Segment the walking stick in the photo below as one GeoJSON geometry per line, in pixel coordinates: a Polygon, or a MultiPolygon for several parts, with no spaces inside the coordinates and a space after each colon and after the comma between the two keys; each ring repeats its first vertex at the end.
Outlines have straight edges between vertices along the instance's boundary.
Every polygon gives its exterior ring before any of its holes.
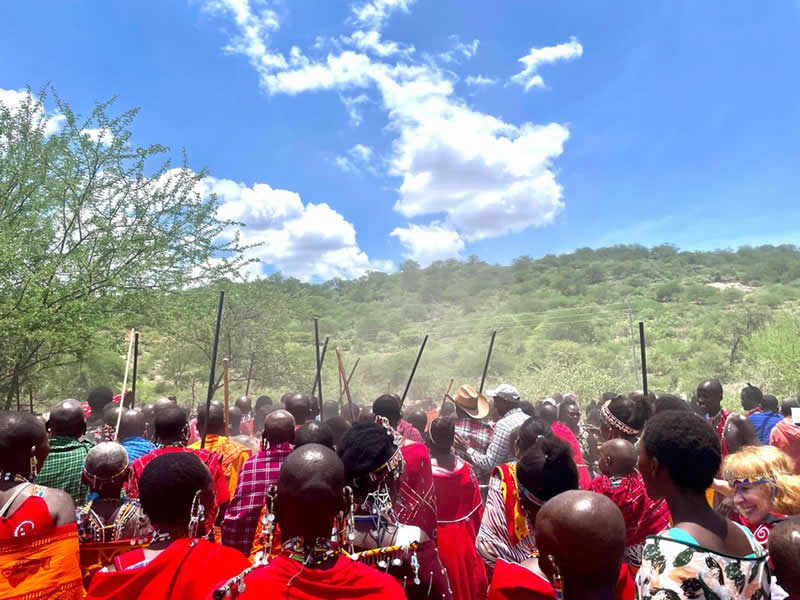
{"type": "MultiPolygon", "coordinates": [[[[318,387],[319,389],[319,396],[320,408],[322,405],[322,386],[321,375],[322,361],[324,358],[324,351],[321,358],[320,352],[319,337],[319,318],[315,316],[314,321],[315,349],[316,355],[316,373],[314,385],[312,387],[312,395],[313,397],[318,387]]],[[[325,348],[325,352],[327,349],[327,339],[326,337],[325,348]]]]}
{"type": "Polygon", "coordinates": [[[211,401],[214,395],[215,375],[219,340],[224,301],[224,291],[220,291],[217,314],[214,340],[212,350],[211,364],[206,402],[206,417],[203,428],[201,442],[201,449],[205,447],[206,438],[207,434],[210,408],[211,401]]]}
{"type": "Polygon", "coordinates": [[[355,422],[355,415],[350,392],[349,387],[349,382],[345,376],[345,372],[342,360],[341,353],[337,347],[336,351],[340,376],[340,380],[343,381],[344,393],[346,394],[350,411],[351,417],[351,422],[355,422]]]}
{"type": "Polygon", "coordinates": [[[493,330],[487,355],[480,384],[479,393],[482,394],[483,392],[491,357],[494,343],[497,331],[493,330]]]}
{"type": "Polygon", "coordinates": [[[249,396],[249,391],[251,380],[255,356],[255,352],[252,352],[251,354],[246,385],[245,396],[249,396]]]}
{"type": "Polygon", "coordinates": [[[120,401],[120,409],[117,420],[114,440],[118,442],[119,436],[119,432],[121,421],[121,417],[124,410],[124,399],[127,383],[135,335],[135,329],[131,329],[125,368],[123,382],[122,393],[120,401]]]}
{"type": "Polygon", "coordinates": [[[446,402],[450,396],[450,392],[452,388],[454,381],[453,377],[452,379],[451,377],[447,390],[444,395],[442,403],[439,412],[440,417],[442,415],[441,414],[444,408],[446,402]]]}
{"type": "MultiPolygon", "coordinates": [[[[349,375],[346,380],[347,385],[349,386],[349,385],[358,365],[359,365],[360,360],[360,356],[359,358],[357,358],[353,366],[349,375]]],[[[343,396],[344,395],[340,396],[339,400],[340,406],[342,401],[342,400],[343,396]]]]}
{"type": "Polygon", "coordinates": [[[229,424],[229,358],[224,358],[222,363],[223,369],[224,402],[224,422],[226,435],[230,435],[229,424]]]}
{"type": "MultiPolygon", "coordinates": [[[[131,393],[132,391],[131,409],[135,408],[138,364],[139,331],[136,331],[134,338],[133,363],[132,382],[132,386],[131,393]]],[[[124,391],[121,402],[124,407],[124,391]]]]}
{"type": "Polygon", "coordinates": [[[426,344],[429,336],[426,334],[423,340],[415,361],[411,372],[404,390],[403,394],[401,398],[401,410],[409,390],[415,374],[418,365],[426,344]]]}
{"type": "Polygon", "coordinates": [[[648,394],[647,368],[646,357],[646,346],[645,339],[644,322],[639,322],[639,330],[641,354],[641,366],[642,374],[643,392],[646,397],[648,394]]]}

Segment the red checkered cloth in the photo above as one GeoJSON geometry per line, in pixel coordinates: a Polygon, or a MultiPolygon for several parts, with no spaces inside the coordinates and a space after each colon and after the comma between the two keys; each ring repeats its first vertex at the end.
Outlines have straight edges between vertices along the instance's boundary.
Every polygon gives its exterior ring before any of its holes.
{"type": "Polygon", "coordinates": [[[236,489],[221,526],[223,544],[240,550],[244,555],[249,556],[256,532],[261,511],[266,502],[267,493],[271,485],[277,484],[281,466],[286,458],[293,451],[293,447],[288,441],[260,452],[246,461],[240,473],[236,489]]]}
{"type": "Polygon", "coordinates": [[[664,499],[652,500],[648,497],[641,474],[637,471],[633,474],[622,477],[611,477],[601,475],[592,481],[590,490],[599,493],[608,497],[617,504],[623,515],[626,526],[626,547],[632,546],[643,543],[648,535],[658,534],[669,526],[670,516],[669,510],[664,499]]]}
{"type": "Polygon", "coordinates": [[[492,425],[476,419],[465,417],[455,421],[455,433],[469,442],[471,447],[483,454],[485,454],[490,444],[492,433],[494,429],[492,425]]]}
{"type": "Polygon", "coordinates": [[[402,435],[404,439],[420,443],[424,443],[423,437],[417,429],[410,423],[404,419],[400,419],[395,430],[402,435]]]}

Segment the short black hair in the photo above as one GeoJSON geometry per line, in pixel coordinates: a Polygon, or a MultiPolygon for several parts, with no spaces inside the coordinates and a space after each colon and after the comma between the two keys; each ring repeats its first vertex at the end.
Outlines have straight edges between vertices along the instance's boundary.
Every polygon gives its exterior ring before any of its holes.
{"type": "Polygon", "coordinates": [[[158,439],[171,441],[180,438],[184,429],[188,424],[188,416],[185,410],[176,404],[163,406],[156,414],[154,421],[154,434],[158,439]]]}
{"type": "Polygon", "coordinates": [[[763,397],[762,406],[764,410],[772,412],[778,412],[779,408],[779,403],[777,399],[774,395],[765,394],[763,397]]]}
{"type": "Polygon", "coordinates": [[[326,424],[315,421],[309,421],[298,428],[295,434],[295,448],[308,444],[319,444],[334,450],[335,445],[333,432],[326,424]]]}
{"type": "Polygon", "coordinates": [[[345,467],[345,473],[347,481],[354,485],[354,491],[361,488],[367,475],[387,462],[396,450],[393,437],[387,429],[380,425],[373,423],[359,423],[354,425],[343,437],[338,448],[338,454],[345,467]]]}
{"type": "Polygon", "coordinates": [[[114,392],[110,387],[104,386],[99,386],[92,389],[88,394],[87,401],[92,412],[92,419],[101,419],[104,407],[113,401],[114,392]]]}
{"type": "Polygon", "coordinates": [[[32,447],[41,445],[48,434],[42,421],[32,413],[19,411],[0,411],[0,465],[7,468],[15,466],[11,463],[23,457],[29,457],[32,447]]]}
{"type": "Polygon", "coordinates": [[[273,401],[271,397],[267,395],[262,395],[257,398],[254,407],[255,410],[261,409],[260,408],[273,405],[273,401]]]}
{"type": "Polygon", "coordinates": [[[742,407],[746,410],[751,410],[761,406],[763,402],[764,398],[762,391],[757,387],[748,383],[742,390],[740,396],[742,407]]]}
{"type": "Polygon", "coordinates": [[[334,445],[339,448],[343,436],[350,430],[351,426],[348,420],[341,416],[335,416],[325,421],[325,423],[333,433],[334,441],[334,445]]]}
{"type": "Polygon", "coordinates": [[[534,416],[536,413],[536,408],[532,402],[525,400],[519,401],[519,407],[523,413],[529,416],[534,416]]]}
{"type": "Polygon", "coordinates": [[[551,428],[541,419],[537,417],[530,417],[521,425],[518,432],[517,443],[520,450],[524,452],[536,443],[537,440],[542,439],[547,435],[551,434],[551,428]]]}
{"type": "Polygon", "coordinates": [[[559,421],[563,420],[568,414],[570,407],[574,407],[580,409],[577,401],[571,398],[567,398],[560,403],[558,407],[558,417],[559,421]]]}
{"type": "Polygon", "coordinates": [[[791,417],[792,412],[791,409],[794,408],[800,408],[800,402],[795,399],[785,399],[781,404],[781,412],[784,417],[791,417]]]}
{"type": "Polygon", "coordinates": [[[721,463],[721,453],[720,442],[715,431],[707,421],[696,414],[676,411],[668,411],[655,415],[648,423],[641,441],[647,454],[657,459],[660,465],[665,467],[675,485],[682,489],[702,493],[710,487],[721,463]]]}
{"type": "Polygon", "coordinates": [[[655,402],[655,415],[668,410],[674,410],[687,412],[691,412],[691,408],[687,402],[678,396],[672,395],[662,395],[657,398],[655,402]]]}
{"type": "Polygon", "coordinates": [[[455,428],[453,419],[445,417],[438,417],[432,421],[427,435],[428,445],[443,451],[449,451],[452,447],[455,435],[455,428]]]}
{"type": "Polygon", "coordinates": [[[142,509],[152,522],[181,525],[188,524],[191,507],[197,492],[205,489],[211,485],[211,476],[209,470],[193,452],[174,452],[157,456],[146,465],[139,480],[139,492],[142,509]]]}
{"type": "Polygon", "coordinates": [[[391,424],[396,424],[401,417],[401,408],[396,398],[393,395],[385,394],[378,397],[373,404],[372,411],[374,415],[384,417],[389,420],[391,424]]]}
{"type": "Polygon", "coordinates": [[[578,474],[577,467],[572,457],[571,447],[565,442],[554,436],[548,436],[539,444],[534,444],[527,450],[519,461],[517,467],[517,477],[518,483],[542,501],[546,501],[565,491],[578,489],[578,474]]]}
{"type": "Polygon", "coordinates": [[[322,410],[322,418],[324,422],[335,416],[339,415],[339,403],[334,400],[325,401],[322,410]]]}

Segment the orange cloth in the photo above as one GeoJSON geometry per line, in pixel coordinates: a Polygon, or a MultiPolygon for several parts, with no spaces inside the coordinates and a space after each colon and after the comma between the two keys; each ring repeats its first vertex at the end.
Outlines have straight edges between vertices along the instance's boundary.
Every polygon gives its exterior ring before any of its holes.
{"type": "Polygon", "coordinates": [[[25,536],[11,540],[4,540],[0,550],[0,595],[3,600],[41,600],[55,598],[62,600],[82,600],[84,596],[79,559],[79,547],[76,524],[72,523],[55,528],[48,533],[38,537],[25,536]]]}
{"type": "MultiPolygon", "coordinates": [[[[208,434],[206,437],[205,449],[218,454],[222,457],[222,466],[228,485],[230,497],[234,496],[239,475],[244,464],[251,455],[250,450],[245,446],[226,437],[213,434],[208,434]]],[[[202,442],[198,441],[188,446],[188,447],[195,450],[199,450],[202,442]]]]}
{"type": "Polygon", "coordinates": [[[137,548],[143,548],[149,545],[151,541],[150,537],[127,539],[109,542],[85,542],[80,544],[80,561],[84,586],[88,588],[92,578],[99,570],[113,563],[115,557],[121,554],[137,548]]]}

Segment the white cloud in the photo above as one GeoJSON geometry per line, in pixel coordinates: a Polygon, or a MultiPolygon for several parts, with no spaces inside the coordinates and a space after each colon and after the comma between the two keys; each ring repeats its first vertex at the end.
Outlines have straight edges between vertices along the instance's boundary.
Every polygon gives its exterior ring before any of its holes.
{"type": "Polygon", "coordinates": [[[547,47],[530,49],[529,54],[518,60],[525,66],[521,72],[511,77],[512,82],[522,85],[526,92],[534,87],[544,87],[544,79],[537,73],[539,66],[562,61],[568,61],[576,59],[583,55],[583,46],[573,37],[569,42],[547,47]]]}
{"type": "Polygon", "coordinates": [[[464,79],[466,85],[471,86],[483,87],[492,85],[496,83],[495,79],[481,75],[475,76],[468,76],[464,79]]]}
{"type": "Polygon", "coordinates": [[[361,144],[357,144],[348,151],[346,156],[339,156],[335,158],[335,164],[345,171],[352,172],[357,172],[364,170],[377,175],[377,171],[371,163],[373,152],[371,147],[361,144]]]}
{"type": "Polygon", "coordinates": [[[452,63],[456,62],[462,58],[472,58],[477,52],[479,45],[479,40],[475,39],[468,43],[461,42],[459,37],[451,34],[450,39],[453,43],[453,47],[451,50],[439,54],[440,59],[446,63],[452,63]]]}
{"type": "MultiPolygon", "coordinates": [[[[271,265],[285,274],[303,280],[359,277],[370,270],[391,270],[393,266],[390,261],[372,261],[358,245],[354,226],[327,204],[304,204],[296,192],[272,188],[268,184],[258,183],[250,186],[227,179],[208,177],[199,184],[198,191],[201,195],[216,194],[219,201],[217,218],[241,222],[244,226],[238,232],[243,245],[255,245],[245,252],[245,256],[260,261],[246,274],[263,275],[262,265],[271,265]]],[[[233,235],[237,230],[230,230],[226,235],[233,235]]]]}
{"type": "Polygon", "coordinates": [[[395,55],[411,55],[415,50],[414,45],[405,46],[393,41],[382,41],[382,34],[376,30],[368,31],[357,30],[350,36],[342,36],[341,41],[345,44],[355,47],[366,52],[370,52],[380,57],[387,57],[395,55]]]}
{"type": "Polygon", "coordinates": [[[93,142],[102,144],[103,145],[110,145],[114,138],[113,134],[106,128],[88,128],[81,131],[82,134],[90,138],[93,142]]]}
{"type": "Polygon", "coordinates": [[[35,117],[44,127],[43,132],[46,137],[55,134],[63,125],[66,120],[65,116],[58,112],[48,114],[39,100],[32,96],[28,90],[17,90],[0,88],[0,103],[12,112],[14,112],[21,108],[26,102],[32,101],[32,109],[35,117]]]}
{"type": "Polygon", "coordinates": [[[396,237],[405,248],[403,255],[425,267],[436,261],[460,257],[465,245],[458,233],[437,223],[433,223],[429,225],[419,225],[411,224],[404,228],[395,228],[390,235],[396,237]]]}
{"type": "Polygon", "coordinates": [[[352,7],[352,21],[359,25],[366,26],[372,29],[381,29],[393,12],[400,11],[408,13],[415,0],[371,0],[359,4],[352,7]]]}
{"type": "Polygon", "coordinates": [[[352,124],[357,127],[360,126],[363,121],[363,112],[361,106],[369,101],[367,94],[360,94],[360,95],[352,97],[341,95],[340,99],[344,105],[348,113],[349,118],[352,124]]]}

